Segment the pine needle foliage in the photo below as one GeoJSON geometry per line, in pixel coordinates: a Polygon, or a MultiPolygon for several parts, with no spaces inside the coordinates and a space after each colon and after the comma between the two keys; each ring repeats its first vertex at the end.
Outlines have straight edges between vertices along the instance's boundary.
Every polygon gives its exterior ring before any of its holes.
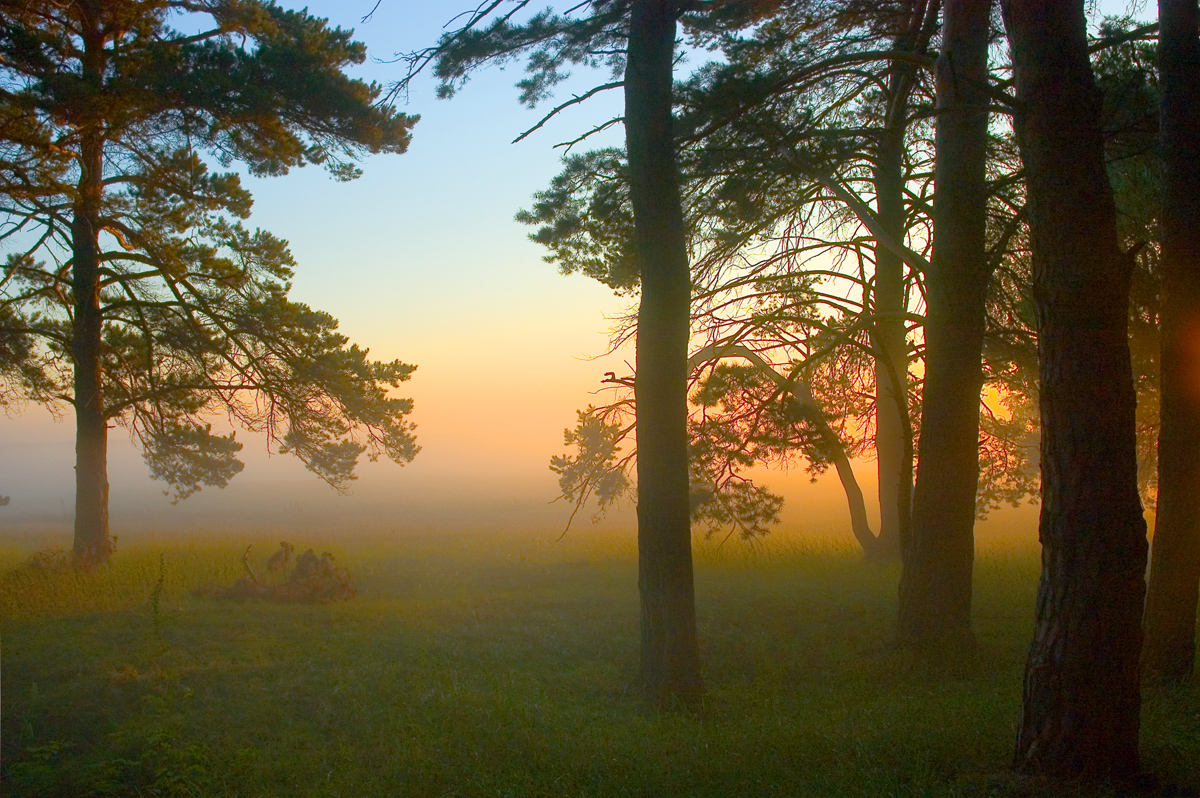
{"type": "Polygon", "coordinates": [[[235,171],[214,171],[239,164],[256,176],[279,176],[298,166],[320,165],[339,181],[359,176],[358,160],[369,154],[404,152],[415,120],[379,102],[382,87],[345,76],[344,69],[365,60],[365,46],[321,19],[259,0],[78,0],[51,4],[0,1],[0,239],[9,251],[0,280],[0,401],[11,406],[30,402],[75,410],[80,422],[98,426],[103,469],[103,428],[117,422],[140,443],[152,475],[169,483],[179,499],[207,485],[221,487],[242,468],[234,435],[212,431],[214,414],[265,436],[340,491],[346,489],[362,452],[404,463],[416,455],[410,401],[389,394],[414,371],[409,363],[376,361],[338,332],[336,318],[288,298],[295,263],[285,240],[245,225],[253,201],[235,171]]]}

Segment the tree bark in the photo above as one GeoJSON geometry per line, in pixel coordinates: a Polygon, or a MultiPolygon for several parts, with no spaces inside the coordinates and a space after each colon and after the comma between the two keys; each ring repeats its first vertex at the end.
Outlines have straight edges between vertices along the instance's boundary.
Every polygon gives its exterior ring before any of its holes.
{"type": "MultiPolygon", "coordinates": [[[[90,563],[108,559],[112,551],[108,517],[107,424],[103,404],[101,361],[102,318],[100,308],[99,235],[103,182],[103,141],[100,122],[91,122],[82,127],[80,177],[72,216],[72,283],[74,295],[74,316],[72,320],[76,427],[76,497],[73,551],[76,558],[90,563]]],[[[99,95],[103,78],[104,49],[102,34],[92,15],[84,13],[82,20],[84,27],[84,76],[95,93],[99,95]]]]}
{"type": "MultiPolygon", "coordinates": [[[[876,409],[876,443],[880,513],[880,529],[873,557],[892,560],[899,559],[909,533],[913,479],[913,443],[907,391],[909,356],[904,313],[907,309],[905,300],[906,266],[900,255],[878,241],[875,250],[874,312],[877,317],[872,334],[872,345],[875,351],[876,409]]],[[[911,62],[899,60],[891,62],[887,78],[887,108],[877,144],[873,171],[877,221],[888,238],[901,245],[906,240],[907,224],[904,200],[905,179],[904,157],[911,96],[917,73],[911,62]]],[[[922,51],[936,27],[938,1],[917,0],[893,8],[899,30],[892,47],[898,51],[922,51]]]]}
{"type": "Polygon", "coordinates": [[[641,673],[645,696],[657,706],[698,697],[702,689],[696,628],[689,505],[687,410],[687,374],[690,309],[690,272],[672,127],[672,91],[674,42],[678,10],[676,0],[640,0],[632,4],[625,81],[625,120],[635,232],[641,270],[641,290],[636,347],[636,378],[639,574],[641,602],[641,673]]]}
{"type": "Polygon", "coordinates": [[[904,551],[899,596],[898,642],[932,651],[949,652],[974,646],[970,623],[974,545],[973,534],[979,466],[979,411],[982,380],[981,360],[990,269],[986,251],[986,154],[989,95],[988,48],[991,0],[945,0],[941,51],[936,70],[937,115],[933,256],[926,278],[925,373],[919,461],[910,534],[904,551]]]}
{"type": "Polygon", "coordinates": [[[1197,32],[1200,21],[1196,0],[1159,0],[1159,65],[1161,144],[1163,175],[1161,223],[1164,291],[1161,321],[1160,394],[1160,430],[1158,446],[1158,501],[1146,608],[1143,665],[1146,674],[1172,681],[1182,680],[1193,672],[1198,595],[1200,591],[1200,42],[1197,32]]]}
{"type": "MultiPolygon", "coordinates": [[[[875,351],[876,410],[876,442],[880,519],[879,536],[871,556],[889,560],[898,559],[901,551],[902,528],[907,520],[906,506],[911,486],[911,455],[905,463],[908,355],[904,311],[905,265],[899,256],[882,245],[876,245],[875,253],[874,312],[877,316],[872,335],[872,344],[875,351]]],[[[904,242],[906,229],[903,199],[903,156],[906,113],[893,114],[881,135],[874,172],[877,217],[882,228],[896,241],[904,242]]],[[[894,77],[891,82],[893,91],[909,91],[896,85],[901,82],[894,77]]]]}
{"type": "Polygon", "coordinates": [[[1012,52],[1018,112],[1016,129],[1026,172],[1039,352],[1042,496],[1040,534],[1043,550],[1034,635],[1027,664],[1014,764],[1020,769],[1056,777],[1129,777],[1138,771],[1139,666],[1147,529],[1137,491],[1134,398],[1128,341],[1128,291],[1132,260],[1119,249],[1114,202],[1105,170],[1100,120],[1102,100],[1089,66],[1083,0],[1001,0],[1012,52]]]}

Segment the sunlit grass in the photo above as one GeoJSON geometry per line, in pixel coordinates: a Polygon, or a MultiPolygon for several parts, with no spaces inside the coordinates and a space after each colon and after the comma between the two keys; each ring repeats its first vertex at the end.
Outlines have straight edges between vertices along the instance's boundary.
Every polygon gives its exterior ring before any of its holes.
{"type": "MultiPolygon", "coordinates": [[[[1006,776],[1019,704],[1020,676],[1029,633],[1038,563],[1027,553],[988,553],[977,564],[975,619],[981,656],[959,673],[937,673],[890,646],[898,569],[865,564],[842,542],[776,538],[755,546],[696,541],[696,582],[707,696],[695,710],[661,714],[647,711],[634,686],[639,641],[635,541],[631,535],[572,534],[560,542],[535,534],[334,538],[260,529],[238,536],[197,535],[124,546],[112,563],[89,574],[12,572],[29,551],[0,549],[0,609],[3,619],[3,790],[6,795],[396,795],[431,796],[699,795],[726,796],[1037,795],[1037,787],[1006,776]],[[331,550],[354,577],[361,593],[350,603],[300,606],[217,602],[190,595],[202,583],[226,583],[241,574],[241,552],[252,542],[252,563],[258,568],[283,535],[302,549],[331,550]]],[[[1167,781],[1200,790],[1200,693],[1194,685],[1170,691],[1147,690],[1143,741],[1146,763],[1167,781]]]]}

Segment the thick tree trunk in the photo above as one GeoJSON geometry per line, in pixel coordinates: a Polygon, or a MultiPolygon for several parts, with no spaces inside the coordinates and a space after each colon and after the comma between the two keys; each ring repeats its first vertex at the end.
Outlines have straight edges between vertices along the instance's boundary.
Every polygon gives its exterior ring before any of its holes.
{"type": "Polygon", "coordinates": [[[687,435],[687,373],[690,308],[690,273],[671,121],[674,41],[677,11],[676,0],[641,0],[632,4],[625,85],[627,146],[636,238],[641,269],[641,293],[636,346],[636,378],[639,574],[642,640],[641,671],[645,694],[656,706],[697,697],[702,689],[695,615],[689,503],[687,435]]]}
{"type": "Polygon", "coordinates": [[[976,495],[978,487],[979,409],[982,381],[981,358],[990,270],[986,252],[986,158],[989,74],[987,60],[991,0],[945,0],[941,51],[936,70],[937,115],[933,257],[926,279],[925,373],[920,450],[910,534],[904,552],[899,598],[898,642],[934,651],[960,650],[973,646],[970,624],[976,495]]]}
{"type": "MultiPolygon", "coordinates": [[[[77,429],[76,454],[76,500],[73,551],[76,558],[90,562],[106,560],[112,551],[108,520],[107,423],[103,406],[101,363],[102,316],[100,311],[99,236],[102,191],[103,141],[97,122],[84,129],[81,150],[80,177],[73,213],[72,226],[74,313],[72,324],[75,393],[74,402],[77,429]]],[[[103,75],[103,41],[97,27],[85,16],[85,53],[83,58],[85,75],[98,89],[103,75]]]]}
{"type": "MultiPolygon", "coordinates": [[[[871,556],[891,560],[898,559],[907,518],[906,508],[911,488],[911,452],[906,459],[908,349],[904,316],[905,265],[900,257],[882,245],[877,245],[875,251],[874,312],[877,317],[873,330],[872,341],[875,352],[876,410],[876,442],[880,519],[879,536],[871,556]]],[[[905,229],[903,156],[906,115],[899,114],[900,121],[889,125],[881,134],[874,171],[876,210],[880,225],[896,241],[905,241],[905,229]]]]}
{"type": "Polygon", "coordinates": [[[1125,777],[1138,771],[1139,666],[1147,529],[1137,490],[1133,387],[1127,333],[1128,288],[1132,260],[1119,250],[1114,203],[1105,170],[1100,122],[1101,98],[1089,66],[1083,0],[1001,0],[1011,45],[1018,110],[1017,131],[1026,173],[1033,262],[1033,292],[1037,309],[1040,373],[1042,503],[1040,529],[1043,550],[1034,635],[1026,669],[1015,757],[1016,767],[1056,777],[1125,777]]]}
{"type": "Polygon", "coordinates": [[[1163,165],[1161,262],[1164,282],[1160,364],[1161,394],[1158,454],[1158,501],[1145,620],[1144,670],[1147,674],[1171,680],[1185,679],[1194,669],[1198,593],[1200,589],[1200,39],[1197,34],[1199,17],[1197,0],[1159,0],[1159,67],[1161,98],[1161,142],[1163,165]]]}

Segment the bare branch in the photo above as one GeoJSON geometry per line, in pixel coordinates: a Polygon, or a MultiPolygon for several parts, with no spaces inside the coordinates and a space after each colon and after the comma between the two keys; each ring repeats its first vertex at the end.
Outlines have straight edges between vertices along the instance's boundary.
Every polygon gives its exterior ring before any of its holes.
{"type": "MultiPolygon", "coordinates": [[[[569,107],[583,102],[600,92],[625,86],[623,82],[614,82],[594,87],[581,95],[574,95],[572,99],[557,106],[548,113],[535,125],[514,139],[512,143],[518,143],[540,128],[547,122],[561,111],[569,107]]],[[[582,140],[589,133],[577,140],[582,140]]]]}
{"type": "Polygon", "coordinates": [[[620,117],[616,117],[594,127],[590,130],[573,140],[556,144],[554,148],[565,147],[567,153],[577,144],[598,133],[614,125],[624,123],[625,119],[623,115],[620,117]]]}

